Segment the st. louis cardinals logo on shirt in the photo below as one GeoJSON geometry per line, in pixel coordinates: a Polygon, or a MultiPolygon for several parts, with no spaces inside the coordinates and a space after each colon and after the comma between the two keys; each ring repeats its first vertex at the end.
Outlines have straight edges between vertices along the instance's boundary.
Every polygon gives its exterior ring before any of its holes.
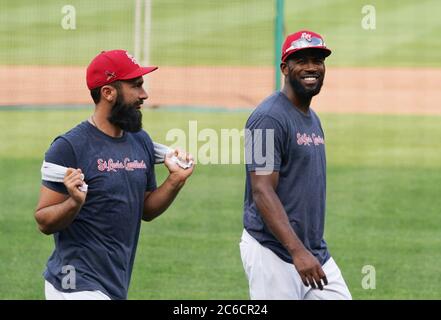
{"type": "Polygon", "coordinates": [[[296,138],[297,136],[297,144],[300,145],[309,146],[313,144],[313,145],[317,146],[321,144],[324,145],[324,139],[319,135],[315,135],[317,134],[313,133],[310,135],[304,134],[306,133],[300,134],[302,133],[297,133],[296,138]]]}
{"type": "Polygon", "coordinates": [[[119,170],[133,171],[136,169],[146,169],[146,165],[143,160],[139,161],[138,160],[130,161],[130,159],[126,158],[122,161],[116,160],[116,161],[110,158],[107,161],[100,158],[100,159],[97,160],[97,167],[99,171],[116,172],[119,170]]]}

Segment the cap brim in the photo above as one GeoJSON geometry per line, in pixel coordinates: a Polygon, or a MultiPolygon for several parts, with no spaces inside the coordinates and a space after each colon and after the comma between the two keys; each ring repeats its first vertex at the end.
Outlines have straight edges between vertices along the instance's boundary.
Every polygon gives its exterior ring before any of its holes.
{"type": "Polygon", "coordinates": [[[299,48],[288,52],[284,55],[282,57],[282,61],[285,62],[288,57],[297,52],[308,49],[313,49],[322,51],[324,55],[324,57],[328,57],[332,52],[331,50],[322,46],[311,46],[309,47],[299,48]]]}
{"type": "Polygon", "coordinates": [[[121,80],[128,80],[140,77],[146,74],[150,73],[154,71],[159,68],[156,66],[150,66],[148,67],[141,67],[134,71],[124,76],[119,78],[121,80]]]}

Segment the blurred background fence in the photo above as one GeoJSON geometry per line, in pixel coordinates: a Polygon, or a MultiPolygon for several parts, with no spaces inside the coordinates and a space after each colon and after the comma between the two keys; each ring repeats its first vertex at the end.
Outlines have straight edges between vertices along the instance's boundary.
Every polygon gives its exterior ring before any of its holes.
{"type": "Polygon", "coordinates": [[[139,61],[148,60],[149,64],[158,65],[160,69],[147,77],[151,106],[253,107],[274,88],[276,64],[275,34],[276,1],[283,4],[284,27],[282,36],[303,28],[311,29],[322,34],[333,53],[327,61],[329,72],[325,84],[331,86],[316,103],[325,111],[410,112],[413,107],[423,113],[440,112],[430,102],[437,94],[436,82],[441,77],[438,69],[430,69],[441,65],[439,41],[441,2],[434,0],[417,1],[405,0],[372,1],[368,4],[363,0],[311,0],[307,2],[290,0],[185,0],[109,0],[103,1],[67,0],[24,1],[2,0],[0,4],[0,105],[82,105],[91,103],[85,84],[85,70],[90,60],[102,50],[123,48],[138,56],[139,61]],[[388,106],[384,107],[384,100],[388,100],[388,106]]]}

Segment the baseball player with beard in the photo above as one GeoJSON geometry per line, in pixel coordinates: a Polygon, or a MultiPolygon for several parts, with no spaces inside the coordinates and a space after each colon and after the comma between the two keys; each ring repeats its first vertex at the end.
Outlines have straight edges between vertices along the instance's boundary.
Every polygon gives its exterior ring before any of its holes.
{"type": "Polygon", "coordinates": [[[142,67],[124,50],[102,51],[93,59],[87,69],[87,84],[95,104],[95,111],[90,118],[54,140],[45,155],[45,163],[68,168],[63,183],[43,180],[35,216],[39,229],[47,235],[54,234],[55,249],[49,259],[44,273],[46,299],[126,299],[142,220],[150,221],[163,213],[173,201],[193,170],[193,166],[184,169],[171,159],[175,156],[182,161],[192,162],[192,156],[180,150],[167,154],[164,163],[170,173],[163,184],[157,187],[154,168],[155,156],[152,140],[142,128],[141,104],[149,97],[143,87],[143,76],[157,69],[157,67],[142,67]],[[88,188],[80,189],[86,183],[88,188]]]}
{"type": "Polygon", "coordinates": [[[247,161],[246,183],[244,207],[244,229],[240,244],[241,257],[248,280],[251,299],[351,299],[351,295],[339,269],[332,257],[323,238],[325,218],[326,182],[325,138],[319,118],[310,107],[312,97],[320,92],[325,74],[325,58],[331,54],[320,35],[310,31],[302,30],[287,37],[282,47],[282,60],[280,66],[285,79],[283,89],[266,98],[254,111],[247,121],[246,130],[252,134],[246,139],[247,153],[253,155],[247,161]],[[261,162],[264,153],[267,161],[261,162]]]}

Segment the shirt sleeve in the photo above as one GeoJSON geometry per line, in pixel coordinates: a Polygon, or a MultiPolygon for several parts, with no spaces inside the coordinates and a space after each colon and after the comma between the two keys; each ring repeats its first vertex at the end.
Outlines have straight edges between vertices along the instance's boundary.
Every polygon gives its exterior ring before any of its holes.
{"type": "MultiPolygon", "coordinates": [[[[75,155],[72,147],[67,140],[61,137],[57,137],[52,143],[45,155],[45,161],[56,164],[61,166],[68,167],[76,168],[77,165],[75,155]]],[[[67,196],[68,192],[64,184],[56,182],[42,180],[42,184],[46,187],[54,191],[65,194],[66,194],[67,196]]]]}
{"type": "Polygon", "coordinates": [[[150,169],[148,173],[147,171],[147,179],[146,192],[150,192],[155,190],[156,188],[157,190],[157,185],[155,171],[155,164],[154,149],[153,142],[148,134],[146,134],[147,138],[147,146],[149,154],[150,160],[150,169]]]}
{"type": "Polygon", "coordinates": [[[279,171],[281,166],[284,152],[284,142],[285,131],[281,123],[277,120],[269,116],[264,115],[250,119],[247,123],[245,133],[245,151],[246,167],[248,172],[253,171],[279,171]]]}
{"type": "Polygon", "coordinates": [[[149,172],[147,174],[147,180],[146,191],[149,192],[153,191],[158,188],[157,187],[156,178],[155,174],[154,165],[151,165],[149,172]]]}

